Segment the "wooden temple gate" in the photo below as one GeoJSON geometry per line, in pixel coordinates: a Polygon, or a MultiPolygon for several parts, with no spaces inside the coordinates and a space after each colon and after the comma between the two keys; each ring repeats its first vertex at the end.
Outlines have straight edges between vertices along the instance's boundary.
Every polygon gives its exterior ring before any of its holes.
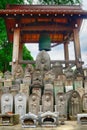
{"type": "Polygon", "coordinates": [[[55,43],[59,45],[59,44],[63,43],[64,45],[64,50],[65,60],[60,62],[65,64],[67,67],[71,62],[71,64],[75,64],[78,67],[82,65],[81,57],[80,42],[79,37],[79,33],[81,25],[83,19],[87,18],[87,11],[82,10],[81,6],[60,6],[34,5],[7,5],[6,9],[4,10],[0,10],[0,17],[4,18],[6,25],[7,33],[9,42],[13,43],[13,49],[12,68],[12,73],[14,73],[14,69],[17,64],[20,63],[28,63],[28,61],[23,61],[22,58],[22,54],[23,44],[26,43],[39,43],[39,40],[40,34],[44,33],[48,33],[50,35],[51,41],[51,42],[55,44],[55,43]],[[71,61],[69,58],[68,43],[69,45],[70,41],[73,41],[74,45],[75,55],[75,61],[71,61]]]}

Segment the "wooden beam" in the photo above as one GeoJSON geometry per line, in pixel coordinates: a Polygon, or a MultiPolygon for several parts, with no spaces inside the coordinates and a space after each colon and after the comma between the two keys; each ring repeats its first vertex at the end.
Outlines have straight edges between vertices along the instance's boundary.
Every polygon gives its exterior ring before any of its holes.
{"type": "Polygon", "coordinates": [[[55,31],[53,32],[60,31],[72,31],[74,29],[71,27],[67,27],[56,25],[47,25],[49,26],[45,25],[43,26],[35,26],[25,27],[21,27],[21,31],[37,31],[35,30],[40,31],[55,31]]]}
{"type": "MultiPolygon", "coordinates": [[[[57,62],[61,63],[62,64],[66,64],[67,63],[72,64],[76,64],[76,61],[74,60],[68,60],[70,61],[64,60],[51,60],[51,64],[53,64],[57,62]]],[[[25,60],[21,60],[20,59],[19,64],[35,64],[37,62],[35,61],[25,60]]],[[[82,64],[85,62],[81,61],[81,65],[82,64]]]]}

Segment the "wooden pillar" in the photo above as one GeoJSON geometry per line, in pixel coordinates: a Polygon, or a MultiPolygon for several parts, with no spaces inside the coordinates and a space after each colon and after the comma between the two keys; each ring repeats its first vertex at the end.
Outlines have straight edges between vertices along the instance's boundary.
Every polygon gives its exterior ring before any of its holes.
{"type": "MultiPolygon", "coordinates": [[[[68,42],[64,43],[64,51],[65,61],[69,61],[69,53],[68,46],[68,42]]],[[[69,65],[69,63],[66,63],[65,66],[68,67],[69,65]]]]}
{"type": "Polygon", "coordinates": [[[14,30],[13,41],[13,51],[12,64],[12,74],[14,74],[14,70],[17,64],[18,64],[19,56],[19,50],[20,36],[20,29],[19,28],[15,28],[14,30]]]}
{"type": "Polygon", "coordinates": [[[82,65],[78,62],[81,60],[81,55],[80,44],[79,37],[79,33],[78,29],[74,29],[73,31],[74,35],[74,44],[75,54],[76,66],[79,67],[82,65]]]}
{"type": "Polygon", "coordinates": [[[21,42],[19,45],[19,61],[23,59],[23,56],[22,58],[23,54],[23,44],[21,42]]]}

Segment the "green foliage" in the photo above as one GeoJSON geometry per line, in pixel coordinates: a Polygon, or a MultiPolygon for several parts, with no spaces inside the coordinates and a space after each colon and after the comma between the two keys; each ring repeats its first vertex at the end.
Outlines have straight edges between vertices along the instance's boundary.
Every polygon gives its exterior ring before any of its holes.
{"type": "Polygon", "coordinates": [[[24,4],[24,0],[0,0],[0,9],[5,9],[7,4],[24,4]]]}
{"type": "Polygon", "coordinates": [[[9,43],[4,41],[2,44],[1,46],[0,44],[0,69],[3,73],[4,72],[7,70],[11,70],[11,66],[9,64],[10,61],[12,61],[12,44],[9,43]]]}
{"type": "Polygon", "coordinates": [[[38,0],[41,4],[45,4],[49,5],[53,4],[53,5],[57,4],[58,5],[70,5],[79,4],[83,1],[81,0],[38,0]]]}
{"type": "Polygon", "coordinates": [[[24,51],[23,56],[23,60],[33,60],[33,56],[32,58],[30,51],[25,47],[27,46],[23,46],[23,53],[24,51]]]}
{"type": "MultiPolygon", "coordinates": [[[[0,71],[4,72],[8,70],[11,70],[11,65],[10,67],[9,62],[13,61],[12,60],[12,44],[8,42],[6,41],[8,41],[7,38],[6,28],[4,20],[1,18],[0,19],[0,71]]],[[[24,0],[0,0],[0,9],[5,9],[7,4],[24,4],[24,0]]],[[[28,52],[28,50],[24,45],[23,52],[23,59],[28,60],[33,60],[32,56],[31,55],[29,50],[28,52]]],[[[31,0],[27,0],[28,2],[31,0]]]]}

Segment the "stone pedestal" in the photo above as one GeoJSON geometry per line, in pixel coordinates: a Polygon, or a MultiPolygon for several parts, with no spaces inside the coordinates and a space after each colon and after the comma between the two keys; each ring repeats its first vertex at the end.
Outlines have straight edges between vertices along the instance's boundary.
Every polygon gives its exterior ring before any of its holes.
{"type": "Polygon", "coordinates": [[[44,113],[40,113],[39,116],[39,122],[41,126],[45,126],[46,128],[46,126],[51,127],[57,126],[59,122],[59,113],[55,112],[52,112],[48,111],[44,113]]]}
{"type": "Polygon", "coordinates": [[[37,127],[37,122],[38,118],[37,115],[34,114],[30,112],[27,114],[26,114],[23,116],[21,118],[22,127],[25,128],[33,128],[37,127]]]}
{"type": "Polygon", "coordinates": [[[87,113],[82,113],[84,114],[77,114],[77,120],[78,124],[83,125],[87,125],[87,113]]]}
{"type": "Polygon", "coordinates": [[[17,125],[19,122],[19,115],[15,115],[15,114],[10,113],[8,114],[0,114],[0,126],[8,126],[17,125]]]}

